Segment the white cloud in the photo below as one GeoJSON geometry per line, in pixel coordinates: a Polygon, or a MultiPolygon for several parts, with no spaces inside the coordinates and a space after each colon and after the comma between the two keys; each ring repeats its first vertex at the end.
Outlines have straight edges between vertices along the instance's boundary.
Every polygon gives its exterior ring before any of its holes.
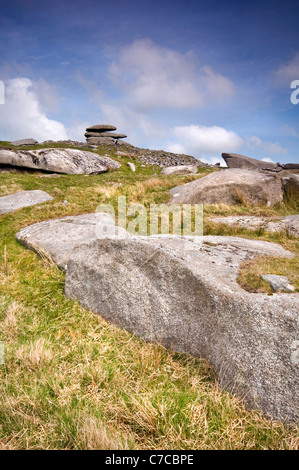
{"type": "Polygon", "coordinates": [[[227,166],[226,162],[221,158],[223,157],[210,157],[209,162],[210,163],[214,165],[218,163],[223,167],[227,167],[227,166]]]}
{"type": "Polygon", "coordinates": [[[221,127],[215,126],[208,127],[206,126],[191,125],[187,126],[176,127],[172,130],[172,134],[176,141],[168,143],[167,150],[172,151],[176,149],[177,152],[183,153],[200,156],[201,155],[216,156],[224,152],[233,152],[239,149],[243,143],[243,139],[234,132],[221,127]]]}
{"type": "Polygon", "coordinates": [[[109,69],[111,79],[126,95],[126,102],[132,107],[140,111],[147,111],[164,108],[177,109],[187,109],[223,101],[231,97],[234,93],[234,85],[229,79],[214,71],[211,67],[204,65],[200,67],[197,59],[194,54],[190,52],[185,54],[160,46],[147,39],[135,40],[132,44],[121,49],[118,60],[113,62],[109,69]]]}
{"type": "Polygon", "coordinates": [[[166,150],[173,153],[178,154],[186,154],[187,152],[186,146],[185,148],[184,145],[180,143],[171,143],[166,146],[166,150]]]}
{"type": "Polygon", "coordinates": [[[21,77],[9,80],[5,82],[5,104],[0,106],[0,125],[1,133],[0,138],[3,140],[15,140],[32,137],[39,141],[51,139],[51,140],[68,139],[66,129],[62,123],[48,118],[41,104],[41,100],[44,105],[50,100],[46,96],[48,91],[53,89],[48,86],[44,80],[35,83],[28,78],[21,77]],[[41,96],[38,95],[40,90],[41,96]]]}
{"type": "Polygon", "coordinates": [[[279,143],[275,143],[264,141],[256,136],[252,136],[243,138],[233,131],[217,126],[206,126],[190,125],[188,126],[175,127],[168,132],[172,136],[172,140],[165,145],[166,150],[175,153],[187,154],[192,155],[200,159],[201,161],[214,164],[220,162],[223,167],[223,163],[221,155],[223,152],[232,153],[240,153],[250,156],[250,152],[258,150],[263,161],[273,162],[271,155],[281,155],[287,153],[287,149],[281,147],[279,143]]]}

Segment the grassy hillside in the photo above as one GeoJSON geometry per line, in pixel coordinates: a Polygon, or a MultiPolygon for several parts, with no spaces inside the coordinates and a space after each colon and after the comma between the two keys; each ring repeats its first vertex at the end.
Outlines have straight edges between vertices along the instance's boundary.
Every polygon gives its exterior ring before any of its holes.
{"type": "MultiPolygon", "coordinates": [[[[93,212],[99,203],[110,202],[116,207],[118,195],[126,195],[129,202],[138,202],[145,205],[169,201],[168,191],[171,187],[191,181],[201,176],[161,176],[159,167],[143,167],[138,159],[134,160],[136,174],[127,167],[128,157],[117,158],[111,149],[106,150],[122,164],[120,170],[100,175],[78,175],[50,178],[38,173],[21,173],[14,171],[0,174],[0,197],[22,190],[42,189],[53,196],[54,200],[35,207],[26,208],[0,217],[0,339],[5,345],[5,364],[0,366],[0,449],[299,449],[299,429],[266,418],[256,411],[246,409],[238,398],[219,388],[212,366],[204,360],[166,350],[162,345],[148,344],[125,331],[109,324],[100,317],[81,308],[78,303],[64,298],[64,274],[52,263],[37,256],[17,243],[14,236],[22,227],[47,219],[93,212]]],[[[204,216],[244,214],[267,215],[284,215],[296,212],[296,200],[273,208],[217,205],[204,207],[204,216]]],[[[251,237],[278,242],[295,253],[299,253],[299,240],[284,234],[270,234],[225,227],[217,227],[210,222],[204,224],[205,233],[251,237]]],[[[282,261],[278,266],[275,260],[267,260],[275,271],[285,273],[298,288],[298,259],[282,261]]],[[[246,288],[261,290],[268,288],[257,283],[259,279],[252,264],[243,268],[240,277],[246,288]]],[[[202,175],[208,174],[212,169],[200,169],[202,175]]]]}

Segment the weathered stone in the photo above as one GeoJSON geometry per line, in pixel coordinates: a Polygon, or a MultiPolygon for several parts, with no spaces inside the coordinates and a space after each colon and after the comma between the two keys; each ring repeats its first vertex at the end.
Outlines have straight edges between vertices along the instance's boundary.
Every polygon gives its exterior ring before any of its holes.
{"type": "Polygon", "coordinates": [[[206,358],[214,365],[220,384],[245,398],[250,406],[255,407],[276,418],[294,421],[298,420],[298,311],[299,303],[298,294],[275,294],[270,297],[265,294],[252,294],[243,290],[236,281],[240,265],[243,261],[263,254],[278,257],[293,257],[291,253],[274,243],[240,238],[207,236],[202,238],[162,236],[150,237],[130,237],[124,230],[118,233],[113,219],[104,213],[71,217],[35,224],[20,231],[16,238],[41,255],[50,257],[67,271],[65,290],[67,296],[77,300],[86,308],[102,315],[105,319],[125,328],[148,341],[157,341],[175,350],[206,358]]]}
{"type": "Polygon", "coordinates": [[[83,148],[86,147],[86,143],[77,141],[74,141],[69,139],[67,140],[61,140],[55,141],[51,140],[47,140],[41,143],[44,145],[46,145],[50,148],[52,145],[53,144],[57,144],[61,146],[67,146],[83,148]]]}
{"type": "Polygon", "coordinates": [[[115,139],[119,139],[128,137],[124,134],[120,134],[111,132],[106,131],[108,132],[95,133],[97,132],[87,132],[84,134],[86,138],[87,137],[109,137],[115,139]]]}
{"type": "Polygon", "coordinates": [[[8,196],[0,197],[0,215],[12,212],[19,209],[39,204],[54,199],[50,195],[45,192],[41,190],[32,190],[30,191],[21,191],[17,193],[8,196]]]}
{"type": "Polygon", "coordinates": [[[99,133],[107,131],[112,131],[116,130],[116,127],[112,125],[101,124],[99,125],[95,125],[87,128],[86,131],[89,132],[94,132],[99,133]]]}
{"type": "Polygon", "coordinates": [[[236,280],[241,262],[261,254],[289,257],[293,255],[278,245],[261,241],[224,237],[206,236],[201,245],[181,237],[158,237],[96,240],[88,244],[78,246],[71,255],[67,268],[65,288],[66,296],[77,300],[86,308],[102,316],[109,321],[148,341],[161,343],[172,350],[189,353],[197,357],[204,357],[214,365],[219,383],[245,399],[250,406],[255,407],[277,419],[298,420],[299,397],[298,382],[298,318],[299,294],[252,294],[245,291],[239,286],[236,280]]]}
{"type": "Polygon", "coordinates": [[[50,173],[48,174],[42,174],[37,177],[41,178],[58,178],[62,176],[62,174],[50,173]]]}
{"type": "Polygon", "coordinates": [[[228,169],[214,172],[204,177],[181,186],[174,187],[170,191],[172,198],[171,202],[184,203],[193,203],[216,204],[223,203],[231,205],[247,202],[247,204],[258,205],[267,204],[271,206],[283,200],[283,196],[280,178],[275,174],[265,174],[257,171],[237,169],[228,169]]]}
{"type": "Polygon", "coordinates": [[[37,142],[36,140],[31,138],[26,138],[28,139],[24,139],[11,142],[12,145],[17,146],[30,146],[38,144],[38,140],[37,142]]]}
{"type": "Polygon", "coordinates": [[[198,167],[197,166],[189,165],[178,165],[176,166],[166,167],[162,170],[161,174],[165,175],[180,174],[196,174],[198,169],[198,167]]]}
{"type": "Polygon", "coordinates": [[[299,170],[299,163],[289,163],[285,164],[279,164],[283,169],[288,170],[299,170]]]}
{"type": "Polygon", "coordinates": [[[295,290],[294,285],[293,287],[287,277],[279,275],[267,274],[265,275],[261,275],[261,278],[269,283],[273,291],[276,292],[282,291],[285,292],[294,292],[295,290]]]}
{"type": "Polygon", "coordinates": [[[115,169],[119,168],[120,164],[108,157],[100,156],[92,152],[75,149],[66,149],[48,148],[50,149],[28,150],[16,150],[0,149],[0,164],[8,165],[18,167],[22,167],[58,173],[73,174],[97,174],[106,172],[109,169],[115,169]]]}
{"type": "Polygon", "coordinates": [[[286,216],[284,219],[284,223],[285,222],[287,226],[287,230],[290,234],[294,236],[299,237],[299,215],[297,214],[295,215],[286,216]]]}
{"type": "Polygon", "coordinates": [[[110,144],[114,144],[115,140],[114,138],[108,137],[88,137],[86,140],[87,143],[93,145],[110,144]]]}
{"type": "Polygon", "coordinates": [[[129,236],[124,230],[116,226],[113,218],[106,214],[100,213],[95,213],[83,215],[64,217],[59,219],[51,220],[34,224],[24,228],[19,231],[16,236],[17,240],[25,246],[38,254],[42,254],[51,259],[62,269],[65,270],[70,256],[73,252],[75,247],[83,243],[87,243],[103,236],[111,235],[129,236]]]}
{"type": "Polygon", "coordinates": [[[291,174],[282,177],[282,182],[283,188],[286,193],[292,193],[293,197],[295,198],[299,198],[299,174],[291,174]]]}
{"type": "Polygon", "coordinates": [[[231,226],[235,226],[252,230],[257,230],[261,228],[268,232],[276,232],[285,231],[294,236],[299,237],[299,215],[291,215],[284,217],[269,217],[247,216],[238,216],[218,217],[214,217],[209,219],[211,222],[216,223],[223,224],[231,226]]]}
{"type": "Polygon", "coordinates": [[[233,153],[222,153],[222,157],[226,163],[229,168],[248,169],[252,170],[256,169],[271,170],[275,170],[279,171],[281,170],[276,163],[267,162],[256,159],[242,155],[233,153]]]}
{"type": "Polygon", "coordinates": [[[122,140],[120,140],[116,143],[119,145],[125,148],[134,148],[133,144],[130,144],[129,142],[122,140]]]}
{"type": "Polygon", "coordinates": [[[128,161],[127,165],[134,173],[136,170],[135,165],[133,163],[129,162],[128,161]]]}

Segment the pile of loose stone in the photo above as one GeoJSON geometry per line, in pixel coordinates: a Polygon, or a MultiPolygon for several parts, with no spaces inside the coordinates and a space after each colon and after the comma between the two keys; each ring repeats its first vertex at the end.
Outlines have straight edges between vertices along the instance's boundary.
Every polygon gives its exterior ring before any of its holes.
{"type": "Polygon", "coordinates": [[[118,152],[119,156],[124,155],[133,156],[139,158],[144,164],[149,165],[155,165],[159,166],[163,168],[167,167],[171,167],[185,165],[191,165],[199,167],[210,167],[214,166],[202,162],[194,157],[188,155],[180,154],[176,154],[168,152],[161,150],[153,150],[137,148],[132,146],[125,148],[125,145],[123,145],[122,150],[118,152]]]}
{"type": "Polygon", "coordinates": [[[117,143],[119,138],[120,139],[128,137],[124,134],[120,134],[112,132],[116,130],[116,127],[111,125],[101,124],[99,125],[95,125],[87,128],[85,133],[86,141],[89,145],[112,144],[117,143]]]}

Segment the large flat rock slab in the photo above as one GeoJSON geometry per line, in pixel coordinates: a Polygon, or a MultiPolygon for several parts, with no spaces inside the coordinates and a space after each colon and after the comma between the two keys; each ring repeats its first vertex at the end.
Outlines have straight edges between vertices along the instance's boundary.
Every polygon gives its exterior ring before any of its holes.
{"type": "Polygon", "coordinates": [[[61,218],[38,223],[26,227],[22,229],[17,233],[16,237],[19,242],[36,253],[47,257],[53,260],[61,269],[66,270],[67,264],[76,246],[93,241],[102,236],[115,235],[121,235],[128,236],[127,232],[115,226],[115,222],[113,218],[106,214],[100,213],[93,213],[74,216],[69,216],[61,218]]]}
{"type": "Polygon", "coordinates": [[[16,238],[40,255],[45,253],[66,270],[65,296],[79,301],[81,305],[117,325],[148,341],[162,343],[165,347],[208,359],[214,367],[220,384],[246,401],[250,405],[277,419],[298,420],[299,391],[298,386],[298,349],[299,294],[295,293],[288,294],[276,293],[272,295],[248,293],[239,286],[237,278],[241,263],[245,260],[261,255],[271,255],[277,257],[294,257],[278,244],[257,240],[248,240],[243,238],[210,236],[198,237],[163,236],[141,237],[130,236],[123,230],[118,233],[113,219],[104,214],[89,214],[80,216],[68,217],[32,225],[20,231],[16,238]]]}
{"type": "Polygon", "coordinates": [[[271,170],[275,170],[280,171],[282,168],[275,163],[260,160],[250,157],[239,154],[233,153],[222,153],[222,157],[226,163],[229,168],[249,169],[254,170],[254,169],[271,170]]]}
{"type": "Polygon", "coordinates": [[[87,137],[86,140],[87,143],[91,145],[112,144],[116,143],[115,142],[115,139],[111,137],[87,137]]]}
{"type": "Polygon", "coordinates": [[[17,146],[32,146],[38,144],[38,140],[37,142],[36,140],[31,138],[26,138],[28,139],[23,139],[11,142],[12,145],[17,146]]]}
{"type": "Polygon", "coordinates": [[[94,125],[87,128],[86,131],[89,132],[100,133],[108,131],[115,131],[116,129],[116,127],[112,125],[102,124],[98,124],[100,125],[94,125]]]}
{"type": "Polygon", "coordinates": [[[233,153],[222,153],[222,157],[226,163],[229,168],[236,168],[245,169],[274,171],[291,170],[295,170],[299,169],[299,163],[290,163],[284,164],[269,162],[257,159],[239,154],[233,153]]]}
{"type": "Polygon", "coordinates": [[[41,190],[32,190],[30,191],[21,191],[17,193],[8,196],[0,197],[0,215],[12,212],[21,208],[31,206],[45,202],[53,199],[49,194],[41,190]]]}
{"type": "Polygon", "coordinates": [[[170,193],[172,197],[171,203],[175,203],[194,204],[198,203],[207,204],[218,204],[222,203],[232,205],[243,203],[251,205],[261,205],[266,204],[271,206],[283,201],[283,194],[281,180],[276,174],[267,174],[256,171],[240,169],[227,169],[211,173],[211,174],[181,186],[177,186],[171,189],[170,193]]]}
{"type": "Polygon", "coordinates": [[[77,149],[69,149],[47,148],[49,149],[28,150],[0,149],[0,165],[8,165],[16,167],[21,167],[58,173],[69,174],[98,174],[106,172],[110,169],[118,169],[120,164],[107,156],[101,156],[93,152],[79,150],[77,149]]]}
{"type": "Polygon", "coordinates": [[[204,237],[202,245],[176,237],[138,239],[133,237],[126,239],[102,239],[76,248],[67,266],[65,289],[66,296],[77,300],[86,308],[101,315],[107,320],[127,330],[148,341],[161,343],[168,348],[208,359],[214,366],[220,384],[245,399],[248,404],[277,419],[298,420],[299,391],[298,386],[298,330],[299,294],[252,294],[245,291],[238,285],[236,279],[241,261],[263,253],[285,256],[292,256],[280,247],[270,243],[226,237],[204,237]]]}

